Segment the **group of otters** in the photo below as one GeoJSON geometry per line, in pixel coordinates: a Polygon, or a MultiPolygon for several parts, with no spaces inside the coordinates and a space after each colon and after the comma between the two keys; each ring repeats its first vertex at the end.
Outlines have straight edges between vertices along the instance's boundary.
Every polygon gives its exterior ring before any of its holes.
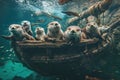
{"type": "Polygon", "coordinates": [[[81,28],[78,26],[73,26],[75,25],[67,27],[66,31],[64,33],[61,27],[61,24],[57,21],[50,22],[47,27],[47,32],[46,34],[44,28],[40,27],[36,27],[35,32],[35,37],[33,37],[33,33],[31,27],[31,23],[29,21],[25,20],[20,23],[22,24],[12,24],[9,26],[9,30],[11,34],[10,38],[16,41],[23,41],[27,40],[34,41],[47,42],[47,41],[51,42],[60,41],[64,41],[68,43],[69,44],[73,44],[80,43],[82,41],[96,38],[105,40],[105,37],[108,35],[104,32],[106,31],[108,27],[104,26],[99,26],[95,20],[95,17],[94,16],[90,16],[87,21],[88,21],[88,22],[85,27],[81,28]]]}

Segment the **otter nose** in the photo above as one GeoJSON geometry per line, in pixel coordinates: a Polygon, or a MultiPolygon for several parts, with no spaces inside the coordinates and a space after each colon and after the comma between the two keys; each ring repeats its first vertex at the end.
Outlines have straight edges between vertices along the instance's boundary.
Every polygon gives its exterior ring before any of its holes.
{"type": "Polygon", "coordinates": [[[15,29],[13,26],[12,29],[15,29]]]}
{"type": "Polygon", "coordinates": [[[70,32],[75,33],[75,31],[73,30],[70,32]]]}
{"type": "Polygon", "coordinates": [[[24,24],[25,25],[27,25],[26,21],[24,24]]]}
{"type": "Polygon", "coordinates": [[[91,25],[91,27],[94,27],[94,25],[91,25]]]}
{"type": "Polygon", "coordinates": [[[56,26],[59,24],[55,23],[55,27],[56,26]]]}

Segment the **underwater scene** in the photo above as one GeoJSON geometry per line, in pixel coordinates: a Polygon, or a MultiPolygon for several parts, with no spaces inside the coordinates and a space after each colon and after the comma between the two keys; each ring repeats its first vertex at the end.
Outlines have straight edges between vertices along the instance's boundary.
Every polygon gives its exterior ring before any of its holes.
{"type": "Polygon", "coordinates": [[[0,0],[0,80],[120,80],[120,0],[0,0]]]}

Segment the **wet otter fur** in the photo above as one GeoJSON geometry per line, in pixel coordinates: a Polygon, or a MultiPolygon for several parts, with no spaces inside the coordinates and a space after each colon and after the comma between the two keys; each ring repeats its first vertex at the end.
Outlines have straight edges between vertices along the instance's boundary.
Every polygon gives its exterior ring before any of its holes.
{"type": "Polygon", "coordinates": [[[36,35],[35,37],[37,39],[35,40],[44,41],[46,40],[44,39],[46,35],[44,30],[45,29],[41,27],[37,27],[35,31],[36,35]]]}
{"type": "Polygon", "coordinates": [[[66,40],[68,44],[76,44],[80,42],[81,40],[81,28],[78,26],[69,26],[65,32],[64,34],[65,40],[65,42],[66,40]]]}
{"type": "Polygon", "coordinates": [[[22,27],[24,31],[28,33],[28,34],[32,36],[33,34],[32,30],[31,29],[31,23],[29,21],[25,20],[21,22],[22,27]]]}
{"type": "Polygon", "coordinates": [[[34,38],[27,33],[23,31],[25,30],[22,29],[22,26],[18,24],[12,24],[9,26],[9,30],[11,34],[10,36],[0,36],[6,39],[8,39],[12,41],[17,41],[30,40],[34,40],[34,38]]]}
{"type": "Polygon", "coordinates": [[[61,24],[59,22],[55,21],[52,21],[54,22],[50,22],[48,25],[47,30],[47,35],[46,40],[49,41],[49,40],[58,41],[63,40],[63,38],[64,34],[62,29],[61,28],[61,24]]]}

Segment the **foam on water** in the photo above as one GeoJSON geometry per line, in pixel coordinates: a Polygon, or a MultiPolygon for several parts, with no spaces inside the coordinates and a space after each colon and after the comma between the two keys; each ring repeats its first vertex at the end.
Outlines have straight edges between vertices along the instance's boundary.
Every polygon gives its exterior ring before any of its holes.
{"type": "Polygon", "coordinates": [[[62,13],[61,13],[63,10],[63,6],[60,6],[57,1],[57,0],[52,1],[50,0],[51,1],[46,0],[40,1],[42,0],[39,0],[35,2],[34,2],[30,0],[16,0],[16,1],[19,5],[19,7],[23,8],[25,10],[29,10],[36,14],[37,15],[41,14],[42,10],[43,11],[49,14],[53,14],[62,18],[64,18],[65,15],[62,13]]]}

